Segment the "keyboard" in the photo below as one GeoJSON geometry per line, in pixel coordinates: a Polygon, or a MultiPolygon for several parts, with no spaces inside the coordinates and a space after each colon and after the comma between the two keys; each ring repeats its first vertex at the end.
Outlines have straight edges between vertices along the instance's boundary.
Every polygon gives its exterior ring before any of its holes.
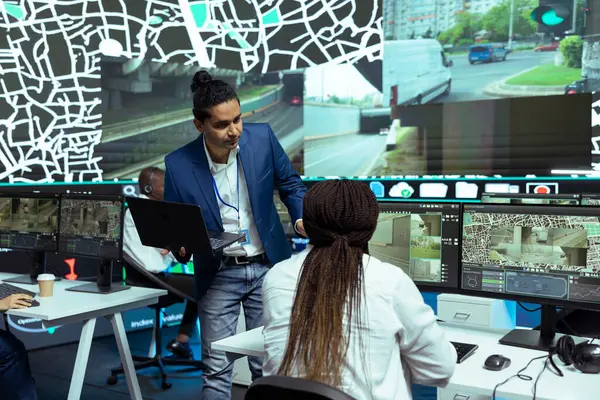
{"type": "MultiPolygon", "coordinates": [[[[25,294],[34,297],[38,294],[6,283],[0,283],[0,299],[3,299],[14,294],[25,294]]],[[[39,302],[32,300],[31,307],[39,306],[39,302]]]]}
{"type": "Polygon", "coordinates": [[[478,347],[478,346],[479,345],[456,342],[451,342],[454,347],[455,347],[457,354],[457,364],[461,363],[473,354],[478,347]]]}

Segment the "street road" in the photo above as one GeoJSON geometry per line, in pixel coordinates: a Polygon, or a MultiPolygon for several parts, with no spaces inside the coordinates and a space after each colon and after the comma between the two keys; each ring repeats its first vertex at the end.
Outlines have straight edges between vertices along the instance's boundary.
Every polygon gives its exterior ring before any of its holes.
{"type": "MultiPolygon", "coordinates": [[[[189,121],[177,123],[173,125],[147,132],[141,135],[132,136],[111,142],[98,144],[93,155],[104,157],[99,166],[111,177],[125,177],[118,174],[119,170],[145,161],[162,157],[174,150],[197,138],[199,133],[194,126],[191,115],[189,121]]],[[[303,120],[303,107],[280,103],[260,113],[244,118],[244,122],[265,122],[270,124],[275,134],[280,138],[284,137],[302,126],[303,120]]],[[[127,176],[131,175],[130,171],[127,176]]]]}
{"type": "Polygon", "coordinates": [[[464,54],[450,57],[454,65],[450,68],[452,72],[452,86],[451,93],[447,96],[439,98],[437,101],[447,102],[452,101],[470,101],[495,98],[483,93],[484,88],[488,85],[542,64],[553,61],[556,52],[535,52],[532,50],[512,52],[507,57],[506,61],[499,61],[491,63],[471,65],[468,61],[467,54],[464,54]]]}
{"type": "MultiPolygon", "coordinates": [[[[304,166],[304,174],[308,176],[356,176],[368,173],[369,169],[374,165],[374,161],[382,157],[385,149],[386,135],[372,134],[360,134],[356,133],[331,137],[324,139],[305,141],[304,166]]],[[[326,120],[325,123],[335,123],[335,120],[326,120]]]]}

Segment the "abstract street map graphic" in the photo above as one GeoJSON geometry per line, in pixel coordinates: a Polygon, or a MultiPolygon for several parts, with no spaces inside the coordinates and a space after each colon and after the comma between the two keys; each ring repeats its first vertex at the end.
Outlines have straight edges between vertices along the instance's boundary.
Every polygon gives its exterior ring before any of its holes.
{"type": "Polygon", "coordinates": [[[0,182],[98,181],[102,179],[101,158],[93,154],[102,137],[101,61],[121,60],[119,72],[125,77],[138,74],[143,64],[153,73],[189,72],[202,68],[239,71],[254,74],[309,67],[326,63],[352,63],[364,59],[370,61],[382,59],[381,0],[199,0],[129,1],[105,0],[0,0],[0,182]]]}

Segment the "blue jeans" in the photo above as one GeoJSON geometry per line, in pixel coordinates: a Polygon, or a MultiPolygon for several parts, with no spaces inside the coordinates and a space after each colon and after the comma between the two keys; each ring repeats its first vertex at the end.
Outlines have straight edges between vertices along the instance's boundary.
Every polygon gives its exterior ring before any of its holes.
{"type": "Polygon", "coordinates": [[[27,351],[23,343],[19,340],[11,333],[0,329],[0,397],[4,400],[37,400],[34,381],[31,374],[27,351]]]}
{"type": "MultiPolygon", "coordinates": [[[[228,362],[224,351],[211,350],[211,343],[231,336],[235,334],[240,311],[240,303],[243,307],[245,318],[246,329],[250,330],[263,325],[262,292],[262,283],[269,266],[254,263],[240,266],[223,266],[217,273],[208,290],[198,303],[202,346],[202,359],[206,365],[203,377],[202,400],[229,400],[231,396],[233,363],[228,362]]],[[[248,361],[253,380],[262,376],[262,358],[249,357],[248,361]]]]}

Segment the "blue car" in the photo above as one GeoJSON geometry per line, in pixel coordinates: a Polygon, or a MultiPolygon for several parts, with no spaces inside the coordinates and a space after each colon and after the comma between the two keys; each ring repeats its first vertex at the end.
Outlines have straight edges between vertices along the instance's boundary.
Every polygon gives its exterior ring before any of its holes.
{"type": "Polygon", "coordinates": [[[469,47],[468,59],[471,65],[477,62],[482,62],[504,61],[510,51],[506,49],[504,45],[500,44],[477,44],[469,47]]]}

